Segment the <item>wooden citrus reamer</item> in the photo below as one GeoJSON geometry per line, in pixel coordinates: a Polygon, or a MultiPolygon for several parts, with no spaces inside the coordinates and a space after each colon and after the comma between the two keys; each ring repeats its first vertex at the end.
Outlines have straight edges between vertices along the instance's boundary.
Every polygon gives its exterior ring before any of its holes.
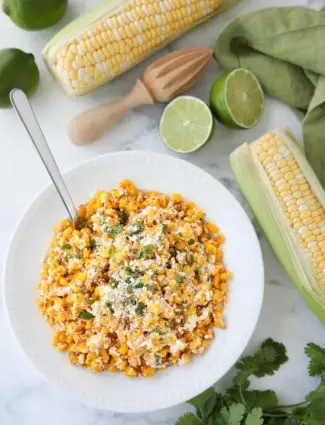
{"type": "Polygon", "coordinates": [[[71,120],[68,126],[68,134],[71,141],[77,145],[84,145],[95,142],[103,137],[110,129],[124,118],[129,111],[139,106],[146,105],[153,105],[155,101],[162,102],[168,102],[174,97],[182,93],[194,85],[212,57],[213,49],[203,48],[196,48],[177,51],[167,54],[150,65],[145,71],[142,80],[138,79],[133,89],[127,96],[123,98],[86,111],[78,115],[71,120]]]}

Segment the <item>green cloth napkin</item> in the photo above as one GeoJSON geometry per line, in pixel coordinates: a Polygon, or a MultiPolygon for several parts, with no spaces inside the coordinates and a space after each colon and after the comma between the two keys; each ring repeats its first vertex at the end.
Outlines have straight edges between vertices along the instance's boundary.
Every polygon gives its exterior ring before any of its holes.
{"type": "Polygon", "coordinates": [[[325,188],[325,10],[317,11],[299,7],[283,7],[266,9],[248,14],[237,18],[224,30],[216,42],[214,51],[215,57],[225,68],[236,68],[240,67],[248,69],[254,73],[261,83],[266,92],[298,110],[303,119],[303,131],[306,156],[321,182],[325,188]]]}

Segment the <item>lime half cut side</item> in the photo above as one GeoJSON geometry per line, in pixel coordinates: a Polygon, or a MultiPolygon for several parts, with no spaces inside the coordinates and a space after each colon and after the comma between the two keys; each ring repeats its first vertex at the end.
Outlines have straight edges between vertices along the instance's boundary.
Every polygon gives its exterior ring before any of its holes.
{"type": "Polygon", "coordinates": [[[187,96],[179,96],[167,105],[162,115],[159,126],[160,136],[169,149],[175,152],[184,153],[194,152],[205,144],[209,140],[214,128],[214,118],[208,106],[201,100],[195,97],[187,96]]]}
{"type": "Polygon", "coordinates": [[[227,72],[213,84],[210,95],[210,102],[212,110],[218,121],[228,127],[248,129],[254,127],[260,119],[264,110],[264,94],[261,85],[255,76],[248,70],[239,68],[227,72]]]}

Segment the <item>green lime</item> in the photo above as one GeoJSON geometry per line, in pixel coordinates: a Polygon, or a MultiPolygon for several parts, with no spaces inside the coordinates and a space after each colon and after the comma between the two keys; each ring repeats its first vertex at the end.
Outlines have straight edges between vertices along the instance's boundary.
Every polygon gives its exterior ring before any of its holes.
{"type": "Polygon", "coordinates": [[[29,97],[37,90],[39,83],[39,71],[32,54],[28,54],[18,49],[11,48],[9,49],[4,49],[0,50],[0,108],[10,107],[9,93],[12,89],[17,88],[22,89],[29,97]]]}
{"type": "Polygon", "coordinates": [[[211,108],[218,121],[228,127],[249,129],[256,125],[263,113],[264,109],[264,94],[261,85],[255,76],[248,70],[239,68],[225,73],[220,79],[216,80],[211,89],[210,96],[210,102],[211,108]]]}
{"type": "Polygon", "coordinates": [[[3,0],[2,8],[4,13],[8,15],[15,24],[19,27],[26,30],[37,30],[49,27],[57,23],[63,16],[66,11],[68,4],[68,0],[3,0]]]}
{"type": "Polygon", "coordinates": [[[195,151],[205,144],[209,139],[213,132],[214,128],[214,121],[213,116],[208,106],[201,100],[197,98],[189,96],[179,96],[167,105],[162,115],[159,128],[161,137],[167,146],[173,151],[181,153],[187,153],[195,151]]]}

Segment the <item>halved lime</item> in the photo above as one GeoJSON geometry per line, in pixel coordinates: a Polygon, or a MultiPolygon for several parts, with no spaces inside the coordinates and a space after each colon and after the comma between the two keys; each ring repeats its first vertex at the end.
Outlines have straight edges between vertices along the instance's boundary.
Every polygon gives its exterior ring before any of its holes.
{"type": "Polygon", "coordinates": [[[261,85],[255,76],[248,70],[239,68],[227,72],[213,84],[210,94],[210,102],[211,108],[218,121],[228,127],[249,129],[256,125],[263,113],[264,109],[264,94],[261,85]]]}
{"type": "Polygon", "coordinates": [[[181,153],[187,153],[195,151],[205,144],[209,140],[214,128],[214,118],[208,106],[201,100],[197,98],[189,96],[179,96],[167,105],[161,117],[159,129],[160,135],[167,147],[176,152],[181,153]]]}

